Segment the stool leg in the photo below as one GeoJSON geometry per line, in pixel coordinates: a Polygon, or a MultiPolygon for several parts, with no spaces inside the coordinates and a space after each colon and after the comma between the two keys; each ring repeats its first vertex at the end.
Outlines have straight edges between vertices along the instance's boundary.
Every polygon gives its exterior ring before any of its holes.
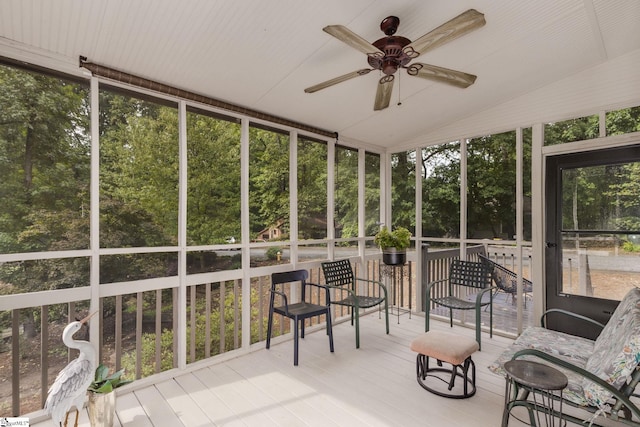
{"type": "MultiPolygon", "coordinates": [[[[475,364],[472,359],[470,355],[465,361],[465,379],[468,378],[468,371],[470,367],[471,369],[471,384],[474,391],[476,388],[476,373],[475,364]]],[[[467,389],[467,381],[465,381],[465,395],[467,395],[468,394],[467,389]]]]}
{"type": "MultiPolygon", "coordinates": [[[[448,386],[448,390],[452,390],[455,384],[455,379],[457,375],[457,365],[452,365],[451,374],[451,378],[448,386]]],[[[465,381],[465,395],[466,393],[466,379],[465,381]]]]}
{"type": "Polygon", "coordinates": [[[463,387],[464,395],[467,396],[468,394],[468,384],[469,364],[470,358],[466,358],[464,362],[463,368],[464,384],[464,389],[463,387]]]}

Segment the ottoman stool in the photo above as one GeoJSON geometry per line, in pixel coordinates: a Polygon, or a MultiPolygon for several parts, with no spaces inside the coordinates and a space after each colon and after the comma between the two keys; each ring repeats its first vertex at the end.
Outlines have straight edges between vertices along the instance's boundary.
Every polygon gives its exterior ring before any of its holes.
{"type": "Polygon", "coordinates": [[[418,353],[416,363],[417,381],[423,388],[439,396],[461,399],[473,396],[476,392],[475,381],[475,365],[470,356],[480,348],[475,339],[458,335],[448,332],[431,330],[413,340],[410,349],[418,353]],[[426,384],[427,377],[433,377],[433,381],[448,382],[448,391],[454,389],[456,377],[462,378],[463,384],[461,393],[446,393],[426,384]],[[436,359],[438,367],[429,368],[429,357],[436,359]],[[444,379],[434,373],[438,372],[450,374],[450,379],[444,379]],[[451,369],[443,367],[442,361],[451,364],[451,369]]]}

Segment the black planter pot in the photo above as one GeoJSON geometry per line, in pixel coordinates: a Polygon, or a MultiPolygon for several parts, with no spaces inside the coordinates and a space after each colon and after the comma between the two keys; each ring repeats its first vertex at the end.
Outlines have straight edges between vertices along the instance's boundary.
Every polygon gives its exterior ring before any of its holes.
{"type": "Polygon", "coordinates": [[[395,248],[388,248],[383,250],[382,260],[385,264],[390,265],[404,265],[406,262],[406,250],[398,250],[395,248]]]}

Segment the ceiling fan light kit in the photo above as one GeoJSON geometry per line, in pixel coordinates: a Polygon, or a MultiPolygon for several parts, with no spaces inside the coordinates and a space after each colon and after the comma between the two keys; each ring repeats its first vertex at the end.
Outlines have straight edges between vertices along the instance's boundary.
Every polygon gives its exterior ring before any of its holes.
{"type": "Polygon", "coordinates": [[[486,21],[483,14],[473,9],[470,9],[413,41],[396,34],[400,21],[397,16],[389,16],[381,22],[380,27],[386,36],[370,43],[342,25],[329,25],[322,30],[355,49],[367,55],[367,61],[371,69],[362,69],[328,80],[305,89],[305,93],[312,93],[369,73],[374,70],[378,70],[383,74],[378,83],[374,106],[374,110],[378,111],[389,107],[395,75],[399,68],[406,69],[408,75],[449,84],[461,88],[466,88],[475,82],[477,76],[470,74],[424,63],[410,62],[415,58],[431,50],[485,25],[486,21]]]}

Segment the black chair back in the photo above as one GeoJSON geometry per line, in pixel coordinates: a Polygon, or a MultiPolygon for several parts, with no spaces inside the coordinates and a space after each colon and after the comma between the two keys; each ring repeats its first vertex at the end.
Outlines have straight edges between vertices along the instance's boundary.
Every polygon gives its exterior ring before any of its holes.
{"type": "Polygon", "coordinates": [[[483,289],[491,286],[491,269],[482,262],[465,261],[456,259],[452,263],[450,269],[449,283],[453,286],[460,285],[474,288],[483,289]]]}
{"type": "Polygon", "coordinates": [[[272,273],[271,277],[272,279],[272,289],[276,289],[277,285],[295,282],[302,282],[301,287],[301,300],[305,302],[306,281],[309,276],[308,270],[296,270],[294,271],[280,272],[276,273],[272,273]]]}
{"type": "Polygon", "coordinates": [[[346,259],[335,261],[322,263],[322,267],[326,283],[332,286],[354,286],[354,275],[350,261],[346,259]]]}

